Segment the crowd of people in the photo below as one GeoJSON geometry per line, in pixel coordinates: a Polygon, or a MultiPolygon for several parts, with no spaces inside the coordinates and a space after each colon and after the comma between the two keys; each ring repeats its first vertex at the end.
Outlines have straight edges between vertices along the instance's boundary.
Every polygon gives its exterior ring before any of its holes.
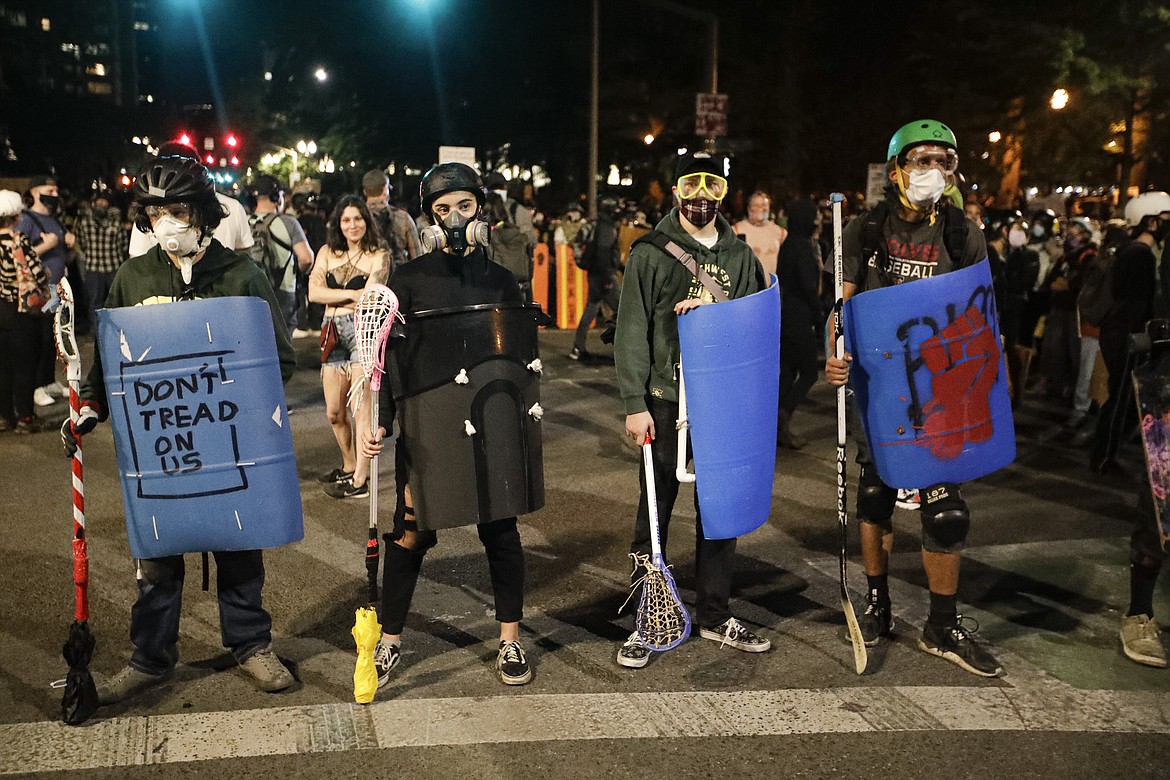
{"type": "MultiPolygon", "coordinates": [[[[596,220],[585,220],[582,200],[571,202],[555,217],[536,207],[531,186],[457,163],[439,164],[422,179],[419,216],[395,204],[386,172],[374,170],[363,176],[361,191],[336,199],[286,191],[285,184],[266,174],[253,180],[243,203],[216,191],[195,150],[171,144],[143,166],[135,182],[133,212],[121,213],[107,190],[95,190],[75,209],[64,209],[53,177],[33,176],[25,193],[0,192],[0,430],[30,435],[46,428],[35,408],[58,402],[51,317],[57,281],[75,274],[94,330],[98,308],[227,295],[256,295],[270,305],[284,379],[292,374],[292,340],[319,337],[324,410],[339,450],[339,465],[318,477],[326,493],[339,500],[369,497],[369,463],[402,420],[391,393],[381,393],[380,429],[369,431],[371,396],[357,381],[354,304],[373,285],[388,285],[397,293],[409,329],[412,314],[425,310],[531,301],[535,246],[569,247],[589,282],[585,308],[568,358],[582,360],[595,322],[613,320],[614,359],[629,438],[653,443],[652,487],[644,474],[630,552],[649,553],[651,500],[665,537],[677,492],[678,319],[700,305],[748,296],[779,281],[782,317],[776,447],[802,447],[791,423],[821,371],[832,386],[851,382],[852,356],[824,355],[821,345],[834,301],[828,204],[804,198],[777,205],[764,189],[745,194],[742,214],[727,213],[730,160],[698,151],[679,156],[670,188],[653,181],[642,202],[602,196],[596,220]],[[622,229],[661,232],[692,258],[693,270],[648,241],[622,252],[622,229]]],[[[955,185],[960,145],[946,124],[927,119],[905,125],[890,139],[884,199],[849,220],[842,235],[844,298],[989,262],[1013,404],[1031,395],[1062,407],[1069,446],[1087,446],[1093,470],[1116,468],[1118,446],[1136,427],[1129,337],[1166,313],[1168,294],[1161,252],[1170,231],[1170,195],[1150,191],[1129,199],[1120,218],[1103,223],[1075,214],[994,209],[964,198],[955,185]]],[[[866,646],[889,637],[893,623],[888,574],[895,502],[913,501],[922,518],[922,561],[929,587],[930,613],[917,646],[976,675],[995,677],[1002,667],[963,624],[957,607],[960,557],[973,514],[956,483],[918,485],[918,498],[902,494],[879,475],[860,424],[853,422],[858,448],[857,508],[868,593],[859,623],[866,646]]],[[[139,561],[139,599],[132,616],[132,661],[100,689],[104,704],[122,700],[166,678],[176,665],[183,557],[139,561]]],[[[424,555],[439,540],[404,475],[425,455],[409,452],[400,438],[396,447],[397,499],[387,545],[382,611],[383,634],[374,657],[381,687],[401,659],[403,628],[424,555]]],[[[293,677],[271,650],[271,618],[261,605],[264,564],[259,551],[218,553],[224,642],[263,691],[287,688],[293,677]]],[[[524,557],[515,517],[479,517],[478,528],[489,564],[501,630],[497,673],[505,684],[525,684],[532,676],[516,627],[523,614],[524,557]]],[[[746,652],[765,653],[772,643],[738,621],[728,610],[736,539],[707,539],[696,503],[696,617],[700,636],[746,652]]],[[[1167,665],[1151,600],[1163,556],[1147,492],[1132,540],[1130,606],[1120,631],[1123,651],[1139,664],[1167,665]]],[[[108,415],[101,366],[95,365],[85,386],[82,414],[60,432],[67,449],[108,415]]],[[[653,655],[637,630],[617,650],[617,664],[642,668],[653,655]]]]}

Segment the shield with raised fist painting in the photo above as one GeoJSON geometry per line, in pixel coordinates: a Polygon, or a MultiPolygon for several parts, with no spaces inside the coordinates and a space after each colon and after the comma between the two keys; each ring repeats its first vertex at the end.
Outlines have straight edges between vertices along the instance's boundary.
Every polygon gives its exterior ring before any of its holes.
{"type": "Polygon", "coordinates": [[[989,264],[986,260],[976,265],[938,276],[859,294],[845,304],[846,349],[854,356],[849,380],[877,471],[884,482],[892,487],[914,489],[944,482],[962,483],[991,473],[1011,463],[1015,456],[1015,434],[989,264]]]}

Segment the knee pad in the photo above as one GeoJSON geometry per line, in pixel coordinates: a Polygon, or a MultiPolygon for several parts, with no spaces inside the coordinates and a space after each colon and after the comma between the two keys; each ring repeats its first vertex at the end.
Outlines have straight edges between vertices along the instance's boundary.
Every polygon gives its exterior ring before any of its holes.
{"type": "Polygon", "coordinates": [[[416,520],[403,520],[395,523],[394,531],[384,534],[384,539],[388,545],[393,544],[404,549],[421,554],[437,545],[437,533],[433,531],[424,531],[419,529],[416,520]],[[413,537],[413,543],[409,547],[398,542],[409,537],[413,537]]]}
{"type": "Polygon", "coordinates": [[[857,503],[858,521],[872,523],[886,527],[890,526],[897,495],[897,491],[883,483],[872,465],[862,465],[860,472],[857,503]]]}
{"type": "Polygon", "coordinates": [[[925,550],[932,552],[957,552],[964,547],[970,524],[969,510],[959,491],[959,485],[952,483],[943,483],[920,490],[921,501],[922,543],[925,550]]]}

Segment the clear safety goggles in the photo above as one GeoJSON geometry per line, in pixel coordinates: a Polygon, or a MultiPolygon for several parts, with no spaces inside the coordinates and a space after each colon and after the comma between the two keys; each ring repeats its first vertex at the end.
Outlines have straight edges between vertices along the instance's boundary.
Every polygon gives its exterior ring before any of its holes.
{"type": "Polygon", "coordinates": [[[956,150],[943,147],[920,147],[911,150],[907,155],[902,168],[908,171],[923,171],[936,168],[948,174],[953,173],[957,170],[959,159],[956,150]]]}
{"type": "Polygon", "coordinates": [[[180,221],[189,222],[192,215],[192,211],[190,205],[179,203],[159,205],[147,205],[144,210],[147,216],[152,219],[160,218],[164,216],[169,216],[180,221]]]}
{"type": "Polygon", "coordinates": [[[699,197],[704,192],[711,198],[718,201],[723,199],[728,191],[728,183],[725,178],[716,174],[704,172],[700,172],[686,175],[678,179],[676,185],[680,199],[687,200],[699,197]]]}

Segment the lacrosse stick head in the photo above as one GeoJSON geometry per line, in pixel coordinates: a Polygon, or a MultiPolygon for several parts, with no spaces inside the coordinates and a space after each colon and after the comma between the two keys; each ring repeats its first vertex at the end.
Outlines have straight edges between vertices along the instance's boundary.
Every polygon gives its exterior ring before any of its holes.
{"type": "Polygon", "coordinates": [[[60,301],[54,315],[54,337],[58,354],[66,368],[68,381],[72,383],[81,381],[81,371],[80,356],[75,337],[74,317],[75,313],[74,298],[70,284],[66,278],[62,278],[58,285],[57,290],[60,301]]]}
{"type": "Polygon", "coordinates": [[[635,555],[636,565],[644,568],[646,572],[641,579],[642,590],[635,621],[637,634],[649,650],[662,652],[674,649],[689,638],[691,630],[691,616],[683,603],[671,573],[660,556],[635,555]]]}
{"type": "Polygon", "coordinates": [[[354,325],[358,360],[369,383],[372,390],[376,391],[380,389],[384,358],[384,346],[395,319],[403,319],[399,313],[399,303],[396,295],[388,286],[378,284],[368,287],[363,293],[355,307],[354,325]]]}

